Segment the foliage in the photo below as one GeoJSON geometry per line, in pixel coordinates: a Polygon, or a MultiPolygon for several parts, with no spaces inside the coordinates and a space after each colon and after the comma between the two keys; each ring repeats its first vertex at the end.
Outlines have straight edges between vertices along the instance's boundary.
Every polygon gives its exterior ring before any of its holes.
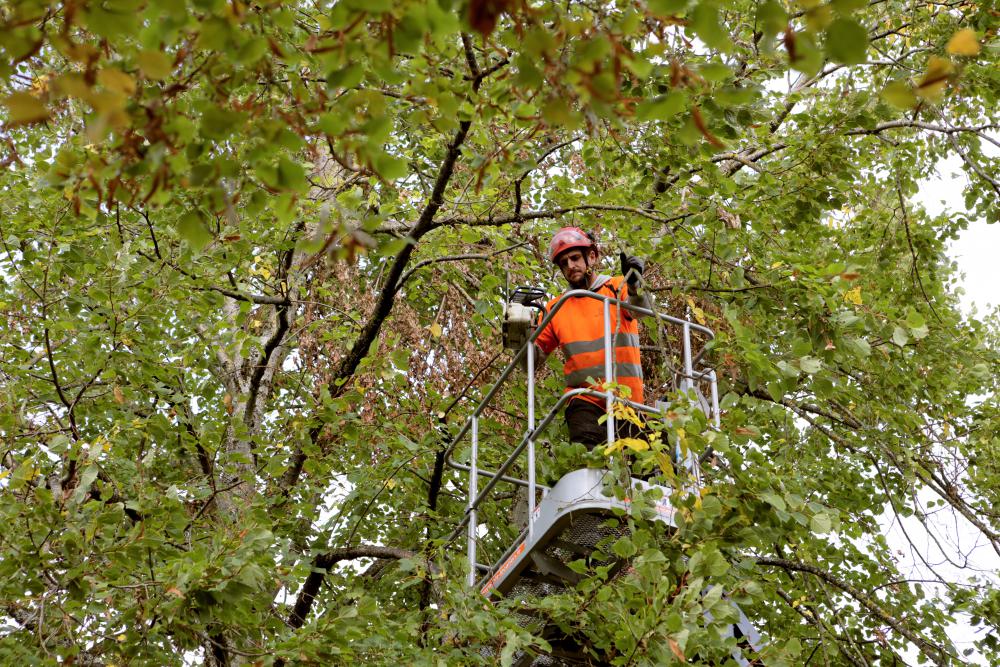
{"type": "MultiPolygon", "coordinates": [[[[548,235],[561,223],[598,229],[604,250],[625,249],[648,258],[647,282],[663,311],[705,323],[717,332],[707,357],[722,376],[723,427],[717,432],[679,399],[669,435],[719,454],[702,495],[673,494],[681,526],[669,534],[637,513],[623,519],[634,531],[606,549],[634,561],[630,578],[589,570],[576,592],[538,601],[539,611],[613,665],[725,658],[732,645],[717,632],[730,613],[723,589],[768,637],[766,664],[895,664],[899,658],[958,664],[966,647],[998,663],[996,573],[975,571],[958,545],[938,544],[950,567],[930,563],[914,578],[883,533],[887,520],[915,517],[936,540],[944,513],[1000,555],[997,321],[962,315],[945,246],[975,218],[997,222],[997,11],[992,2],[665,0],[559,3],[500,0],[438,0],[309,2],[193,0],[19,0],[0,7],[0,256],[2,331],[0,546],[0,662],[38,664],[302,663],[486,664],[547,647],[509,616],[511,601],[492,606],[464,587],[462,544],[444,540],[464,511],[465,477],[441,468],[443,448],[504,365],[498,323],[505,287],[523,283],[563,289],[543,257],[548,235]],[[957,155],[968,174],[964,210],[933,217],[911,201],[937,161],[957,155]],[[975,646],[955,646],[945,633],[953,622],[977,631],[975,646]]],[[[505,410],[484,414],[483,465],[502,462],[523,432],[523,389],[507,389],[505,410]]],[[[650,394],[671,392],[677,340],[648,326],[644,342],[668,348],[645,356],[650,394]]],[[[669,478],[672,469],[635,441],[610,456],[669,478]]],[[[574,456],[555,433],[541,448],[554,475],[574,456]]],[[[514,528],[484,536],[484,552],[499,555],[514,528]]],[[[550,371],[538,389],[551,406],[561,380],[550,371]]]]}

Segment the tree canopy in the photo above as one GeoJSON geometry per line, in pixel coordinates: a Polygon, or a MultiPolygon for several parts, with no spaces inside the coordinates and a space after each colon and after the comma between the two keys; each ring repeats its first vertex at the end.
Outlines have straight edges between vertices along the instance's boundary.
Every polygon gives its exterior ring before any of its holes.
{"type": "MultiPolygon", "coordinates": [[[[547,645],[465,586],[463,545],[445,539],[463,514],[466,477],[442,468],[442,450],[511,357],[501,350],[499,323],[506,289],[521,283],[564,289],[544,256],[548,237],[562,224],[597,230],[611,272],[619,249],[648,258],[647,285],[662,310],[716,330],[705,357],[720,375],[723,416],[718,432],[692,414],[670,426],[699,451],[710,443],[718,455],[700,495],[674,494],[684,520],[669,533],[636,516],[632,536],[609,548],[636,559],[634,576],[608,583],[592,571],[577,590],[539,603],[537,612],[585,641],[597,660],[619,665],[726,659],[733,644],[719,633],[727,601],[703,593],[709,583],[727,591],[766,637],[766,665],[958,664],[967,652],[1000,663],[998,572],[975,569],[969,543],[1000,555],[997,319],[962,313],[946,245],[974,220],[998,221],[999,78],[996,3],[959,0],[622,0],[611,2],[512,0],[229,0],[15,0],[0,7],[0,501],[0,660],[5,664],[487,664],[547,645]],[[932,216],[912,201],[941,159],[957,155],[968,176],[963,209],[932,216]],[[920,530],[905,554],[885,536],[892,521],[920,530]],[[955,645],[947,632],[957,623],[975,642],[955,645]],[[950,541],[944,523],[954,525],[966,541],[950,541]]],[[[510,389],[509,409],[488,413],[482,457],[500,462],[522,434],[523,389],[510,389]]],[[[669,395],[678,341],[647,328],[645,361],[650,394],[669,395]]],[[[550,406],[560,392],[558,371],[549,370],[539,392],[550,406]]],[[[564,434],[552,430],[552,466],[565,465],[564,434]]]]}

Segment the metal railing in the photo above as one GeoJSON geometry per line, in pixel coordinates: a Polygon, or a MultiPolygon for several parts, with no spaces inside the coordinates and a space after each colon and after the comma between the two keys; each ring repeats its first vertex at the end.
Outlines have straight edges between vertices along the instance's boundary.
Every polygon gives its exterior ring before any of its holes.
{"type": "MultiPolygon", "coordinates": [[[[535,340],[567,301],[574,298],[589,298],[603,301],[604,361],[605,381],[614,381],[617,357],[612,341],[611,306],[617,306],[616,318],[620,325],[623,308],[641,316],[657,318],[661,322],[681,328],[683,369],[680,373],[679,389],[685,393],[703,381],[710,385],[708,416],[717,428],[719,423],[717,380],[714,369],[699,367],[704,348],[694,355],[692,348],[692,332],[700,332],[710,339],[714,338],[714,332],[705,326],[666,315],[588,290],[576,289],[565,292],[542,319],[526,343],[475,408],[446,449],[446,461],[450,467],[469,473],[468,504],[464,515],[448,539],[453,541],[467,528],[467,548],[469,563],[468,584],[474,586],[477,569],[489,569],[477,564],[478,512],[480,506],[501,481],[527,488],[528,516],[526,532],[529,541],[533,541],[536,497],[536,490],[548,491],[548,487],[536,483],[535,443],[563,407],[575,397],[586,395],[604,398],[607,412],[607,444],[613,444],[616,437],[615,419],[612,407],[615,402],[623,403],[642,413],[658,415],[663,413],[665,405],[647,406],[615,395],[612,390],[600,391],[589,388],[576,388],[564,393],[536,425],[535,394],[535,340]],[[527,355],[527,382],[526,431],[520,442],[496,471],[479,468],[480,419],[483,413],[519,366],[522,355],[527,355]],[[454,460],[452,456],[456,448],[466,435],[472,436],[469,465],[454,460]],[[507,474],[524,452],[527,459],[527,480],[507,474]],[[477,490],[479,477],[489,478],[482,491],[477,490]]],[[[698,461],[695,455],[688,463],[693,474],[698,477],[698,461]]]]}

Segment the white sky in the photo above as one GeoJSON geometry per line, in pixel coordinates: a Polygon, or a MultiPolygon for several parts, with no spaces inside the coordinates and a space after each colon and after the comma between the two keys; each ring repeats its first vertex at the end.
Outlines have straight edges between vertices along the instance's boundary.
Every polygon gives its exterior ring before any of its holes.
{"type": "MultiPolygon", "coordinates": [[[[942,512],[929,518],[944,546],[951,555],[968,554],[968,569],[962,570],[949,564],[938,546],[915,518],[904,520],[906,532],[914,541],[914,545],[940,574],[953,581],[965,581],[970,574],[992,573],[994,581],[1000,580],[1000,558],[975,529],[959,520],[950,512],[942,512]]],[[[965,292],[960,298],[965,313],[975,312],[981,318],[1000,303],[1000,284],[997,280],[995,253],[1000,246],[1000,224],[989,225],[982,219],[973,221],[949,247],[949,257],[956,262],[964,276],[960,285],[965,292]]],[[[924,181],[916,200],[932,215],[964,211],[963,190],[967,181],[959,157],[955,156],[939,163],[937,172],[924,181]]],[[[886,513],[891,523],[887,532],[890,544],[900,557],[900,571],[911,576],[931,575],[913,552],[899,524],[891,521],[891,513],[886,513]]],[[[982,628],[974,629],[960,620],[951,626],[949,633],[959,652],[972,648],[972,641],[982,638],[982,628]]],[[[969,664],[987,665],[982,655],[975,653],[965,658],[969,664]]],[[[903,656],[916,664],[916,651],[911,651],[903,656]]],[[[921,493],[921,503],[931,499],[930,494],[921,493]]]]}
{"type": "MultiPolygon", "coordinates": [[[[993,306],[1000,305],[1000,284],[997,280],[996,253],[1000,245],[1000,224],[989,225],[982,220],[975,220],[961,235],[959,239],[951,244],[949,256],[959,263],[960,270],[966,274],[962,286],[966,293],[962,298],[963,306],[967,313],[975,306],[981,317],[993,306]]],[[[937,177],[932,176],[923,182],[923,186],[915,200],[933,215],[945,212],[959,212],[965,210],[962,192],[967,179],[962,170],[961,159],[956,156],[940,163],[937,168],[937,177]]]]}

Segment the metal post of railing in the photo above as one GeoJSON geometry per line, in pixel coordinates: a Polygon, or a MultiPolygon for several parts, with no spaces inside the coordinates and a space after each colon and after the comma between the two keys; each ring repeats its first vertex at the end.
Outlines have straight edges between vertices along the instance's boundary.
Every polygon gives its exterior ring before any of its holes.
{"type": "MultiPolygon", "coordinates": [[[[607,297],[604,297],[603,303],[604,345],[605,380],[609,382],[613,381],[613,369],[612,356],[615,352],[611,335],[610,312],[610,303],[607,297]]],[[[607,429],[607,442],[609,446],[615,442],[615,426],[613,412],[612,408],[613,404],[613,397],[610,389],[607,389],[606,403],[607,419],[606,423],[607,429]]],[[[619,318],[621,315],[619,308],[619,318]]]]}
{"type": "Polygon", "coordinates": [[[718,390],[716,370],[712,370],[709,375],[711,382],[711,396],[713,421],[714,425],[717,429],[720,428],[720,414],[718,390]]]}
{"type": "Polygon", "coordinates": [[[467,549],[468,553],[469,567],[467,582],[470,587],[474,586],[476,582],[476,544],[478,524],[476,507],[474,502],[478,494],[477,490],[478,486],[478,433],[479,421],[478,414],[474,413],[471,419],[471,445],[469,491],[469,516],[467,549]]]}
{"type": "Polygon", "coordinates": [[[684,378],[681,384],[681,391],[686,392],[693,384],[693,367],[691,355],[691,340],[690,323],[686,321],[683,325],[683,334],[684,378]]]}
{"type": "MultiPolygon", "coordinates": [[[[535,509],[535,456],[534,439],[529,437],[527,445],[528,471],[528,538],[529,542],[533,541],[534,533],[533,529],[535,509]]],[[[534,365],[535,365],[534,342],[529,341],[527,345],[528,400],[528,436],[534,432],[535,428],[534,365]]]]}
{"type": "MultiPolygon", "coordinates": [[[[690,388],[694,386],[693,373],[693,365],[691,351],[691,339],[690,324],[686,321],[683,325],[683,354],[684,376],[680,386],[681,393],[687,394],[690,388]]],[[[697,477],[697,461],[691,462],[692,454],[689,452],[687,459],[692,472],[697,477]]],[[[681,441],[679,437],[675,448],[677,461],[680,461],[683,454],[681,450],[681,441]]]]}

